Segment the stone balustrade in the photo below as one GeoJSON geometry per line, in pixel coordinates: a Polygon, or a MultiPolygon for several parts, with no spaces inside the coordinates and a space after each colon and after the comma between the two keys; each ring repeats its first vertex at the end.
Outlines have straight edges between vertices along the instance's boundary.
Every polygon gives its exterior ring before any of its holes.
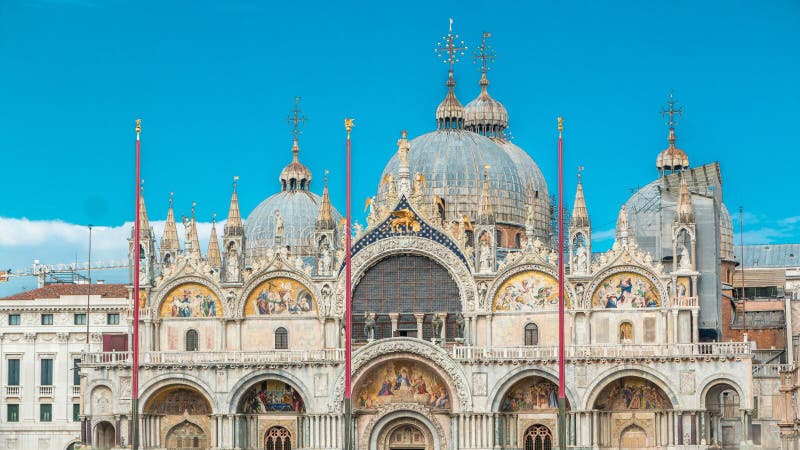
{"type": "MultiPolygon", "coordinates": [[[[568,360],[648,359],[671,359],[712,358],[710,359],[752,357],[751,343],[746,342],[727,342],[721,343],[656,344],[652,345],[596,345],[566,346],[565,355],[568,360]]],[[[454,346],[451,351],[454,359],[465,362],[506,362],[538,360],[545,361],[558,359],[558,346],[538,346],[494,347],[488,348],[464,346],[454,346]]]]}
{"type": "Polygon", "coordinates": [[[779,377],[783,371],[784,372],[793,370],[794,366],[789,364],[754,364],[752,373],[754,377],[764,377],[768,378],[773,377],[779,377]]]}
{"type": "MultiPolygon", "coordinates": [[[[338,364],[344,362],[344,349],[324,349],[322,350],[276,350],[254,351],[195,351],[191,352],[177,351],[156,351],[140,353],[139,360],[141,366],[169,366],[182,367],[199,365],[222,366],[297,365],[315,365],[338,364]]],[[[126,366],[131,364],[131,352],[122,352],[100,352],[83,354],[82,366],[126,366]]]]}

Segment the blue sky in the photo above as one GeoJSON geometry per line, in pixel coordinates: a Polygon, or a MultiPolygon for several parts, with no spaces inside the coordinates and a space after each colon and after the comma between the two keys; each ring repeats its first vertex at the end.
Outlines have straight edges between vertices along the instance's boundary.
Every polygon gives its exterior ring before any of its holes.
{"type": "MultiPolygon", "coordinates": [[[[555,117],[565,116],[567,198],[574,196],[575,168],[583,164],[586,198],[597,236],[612,228],[618,209],[635,188],[655,178],[654,158],[666,145],[667,130],[659,113],[671,88],[686,111],[677,130],[678,142],[695,166],[714,161],[721,162],[725,201],[732,212],[744,206],[747,243],[800,242],[800,209],[796,205],[796,167],[800,166],[800,83],[800,3],[795,1],[543,2],[407,2],[391,8],[382,2],[327,2],[47,0],[7,0],[0,3],[0,148],[3,160],[0,235],[0,266],[24,267],[34,258],[55,263],[86,259],[82,227],[89,223],[116,229],[131,219],[133,211],[133,121],[143,118],[143,176],[150,219],[164,220],[169,192],[174,191],[177,214],[188,214],[192,200],[197,202],[198,221],[210,221],[212,213],[226,214],[232,177],[238,174],[243,215],[278,189],[278,172],[290,159],[291,136],[285,119],[298,94],[309,121],[301,138],[301,159],[315,174],[312,190],[321,192],[323,169],[330,169],[330,187],[335,205],[344,212],[343,117],[354,116],[354,205],[375,192],[381,170],[395,150],[395,141],[403,128],[413,137],[434,129],[434,109],[445,94],[446,67],[434,55],[433,46],[447,30],[448,18],[473,52],[483,31],[490,31],[497,58],[490,73],[490,92],[508,107],[514,141],[529,152],[541,167],[554,193],[556,188],[555,117]]],[[[479,72],[468,56],[456,66],[457,94],[463,104],[477,96],[479,72]]],[[[117,230],[99,258],[124,259],[124,232],[117,230]]]]}

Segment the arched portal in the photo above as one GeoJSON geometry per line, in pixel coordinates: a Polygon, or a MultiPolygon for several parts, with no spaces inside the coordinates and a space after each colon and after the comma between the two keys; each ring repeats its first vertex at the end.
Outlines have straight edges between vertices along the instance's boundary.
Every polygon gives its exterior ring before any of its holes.
{"type": "Polygon", "coordinates": [[[389,423],[380,431],[376,440],[377,444],[376,450],[434,450],[433,435],[426,425],[418,420],[411,418],[400,418],[389,423]]]}
{"type": "Polygon", "coordinates": [[[540,424],[535,424],[527,429],[524,435],[524,450],[552,450],[553,446],[553,436],[551,431],[547,426],[540,424]]]}
{"type": "Polygon", "coordinates": [[[292,444],[291,433],[286,428],[279,426],[273,426],[266,431],[264,437],[264,450],[292,450],[292,444]]]}
{"type": "Polygon", "coordinates": [[[207,449],[209,446],[207,435],[201,427],[187,420],[184,420],[170,429],[166,436],[166,447],[172,449],[189,449],[194,450],[207,449]]]}
{"type": "Polygon", "coordinates": [[[95,427],[93,444],[96,449],[103,450],[110,449],[115,446],[115,428],[109,421],[100,421],[95,427]]]}
{"type": "Polygon", "coordinates": [[[596,422],[599,429],[593,432],[593,444],[601,447],[640,448],[660,448],[683,442],[683,431],[690,435],[691,426],[685,427],[673,411],[673,404],[662,388],[651,381],[637,376],[625,376],[613,380],[601,389],[594,401],[593,408],[596,412],[596,422]],[[671,426],[678,422],[682,424],[678,427],[671,426]]]}
{"type": "Polygon", "coordinates": [[[447,268],[425,256],[409,254],[398,254],[383,258],[367,270],[354,289],[353,298],[353,335],[355,340],[364,340],[365,313],[376,313],[374,335],[376,339],[392,337],[393,324],[388,314],[395,313],[399,314],[396,327],[396,335],[429,339],[433,336],[432,320],[435,314],[446,313],[444,326],[446,339],[451,342],[456,336],[455,318],[462,310],[459,288],[447,268]],[[421,315],[422,324],[422,336],[418,336],[419,332],[416,315],[421,315]]]}
{"type": "Polygon", "coordinates": [[[143,446],[147,447],[156,446],[180,449],[206,449],[210,447],[211,425],[210,416],[212,412],[211,404],[201,392],[187,385],[170,385],[161,389],[151,396],[144,405],[142,418],[145,425],[141,433],[143,437],[143,446]]]}
{"type": "Polygon", "coordinates": [[[728,449],[738,448],[743,435],[742,421],[740,415],[740,411],[743,407],[738,392],[731,384],[721,383],[715,385],[709,389],[705,397],[706,413],[706,421],[705,438],[710,445],[728,449]]]}
{"type": "Polygon", "coordinates": [[[237,406],[239,433],[236,437],[237,446],[245,448],[264,448],[268,450],[290,450],[295,447],[299,447],[304,435],[303,430],[312,425],[305,423],[303,414],[306,410],[305,402],[299,391],[293,386],[283,381],[276,379],[267,379],[256,382],[244,391],[237,406]]]}

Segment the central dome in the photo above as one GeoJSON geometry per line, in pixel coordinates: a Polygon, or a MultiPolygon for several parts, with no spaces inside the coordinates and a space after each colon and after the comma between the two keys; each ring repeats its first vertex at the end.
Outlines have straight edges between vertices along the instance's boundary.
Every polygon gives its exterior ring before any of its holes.
{"type": "MultiPolygon", "coordinates": [[[[525,222],[526,184],[513,158],[494,140],[463,129],[442,129],[419,136],[411,141],[408,155],[410,174],[421,173],[426,177],[426,194],[439,196],[445,201],[446,220],[459,220],[464,214],[474,221],[478,213],[484,167],[489,165],[490,192],[497,222],[523,226],[525,222]]],[[[399,165],[399,157],[396,153],[385,167],[381,179],[390,174],[397,180],[399,165]]],[[[384,200],[387,188],[383,183],[379,188],[379,198],[384,200]]]]}

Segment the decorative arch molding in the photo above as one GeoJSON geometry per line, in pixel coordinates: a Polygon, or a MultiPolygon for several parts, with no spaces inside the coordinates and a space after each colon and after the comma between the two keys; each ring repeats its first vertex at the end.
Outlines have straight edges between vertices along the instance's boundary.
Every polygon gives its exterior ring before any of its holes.
{"type": "MultiPolygon", "coordinates": [[[[372,362],[382,356],[387,355],[394,358],[403,353],[417,355],[430,362],[433,369],[442,372],[443,379],[447,380],[447,384],[453,394],[458,396],[461,411],[472,411],[472,397],[470,385],[460,367],[445,350],[429,342],[413,338],[394,338],[374,341],[362,347],[354,354],[352,364],[352,380],[357,379],[365,370],[372,366],[372,362]]],[[[337,377],[332,394],[329,398],[328,410],[333,413],[339,411],[344,397],[344,373],[342,369],[337,377]]],[[[454,408],[457,403],[453,402],[454,408]]]]}
{"type": "MultiPolygon", "coordinates": [[[[527,264],[515,265],[504,268],[493,281],[487,292],[485,301],[489,311],[493,313],[495,296],[506,281],[519,274],[527,272],[539,272],[552,277],[558,282],[558,271],[552,266],[539,263],[525,263],[527,264]]],[[[571,300],[575,298],[575,293],[571,282],[565,277],[565,287],[568,300],[567,309],[575,308],[571,300]]],[[[525,315],[529,315],[531,311],[520,311],[519,313],[525,315]]],[[[547,311],[551,309],[554,311],[558,308],[545,308],[541,311],[547,311]]]]}
{"type": "Polygon", "coordinates": [[[108,420],[113,417],[116,412],[114,407],[118,402],[119,395],[113,395],[118,392],[113,387],[113,382],[108,379],[103,379],[94,381],[88,385],[86,391],[88,394],[84,399],[84,415],[92,417],[93,424],[103,420],[108,420]],[[94,403],[95,391],[101,388],[106,388],[110,392],[112,398],[108,399],[109,403],[109,410],[105,412],[97,411],[96,405],[94,403]]]}
{"type": "Polygon", "coordinates": [[[71,448],[75,448],[74,446],[78,444],[81,444],[81,441],[78,439],[74,439],[66,443],[65,448],[63,449],[68,450],[71,448]]]}
{"type": "Polygon", "coordinates": [[[698,384],[702,387],[697,391],[699,396],[696,400],[700,409],[705,409],[706,407],[705,403],[707,395],[711,389],[717,386],[725,384],[731,386],[737,393],[746,410],[752,408],[751,401],[751,395],[746,395],[739,382],[735,381],[737,377],[730,373],[714,373],[703,380],[698,384]]]}
{"type": "Polygon", "coordinates": [[[246,305],[247,299],[254,289],[264,282],[276,278],[289,278],[303,285],[312,295],[317,305],[317,315],[321,320],[323,307],[320,303],[322,298],[316,284],[305,273],[292,270],[281,270],[267,269],[256,275],[250,277],[239,292],[238,296],[235,298],[233,306],[235,313],[235,318],[244,318],[245,314],[244,309],[246,305]]]}
{"type": "Polygon", "coordinates": [[[678,401],[678,397],[675,394],[675,390],[671,387],[669,378],[655,370],[641,366],[621,365],[606,370],[596,376],[594,380],[585,390],[586,394],[582,408],[585,410],[592,410],[599,394],[611,383],[619,379],[627,377],[637,377],[651,382],[661,389],[670,401],[674,409],[681,409],[686,407],[678,401]]]}
{"type": "Polygon", "coordinates": [[[644,277],[651,282],[658,290],[661,301],[661,307],[665,307],[669,306],[670,302],[667,286],[667,280],[663,279],[650,270],[637,265],[625,264],[610,267],[594,275],[585,292],[584,295],[588,297],[588,302],[594,309],[593,301],[595,293],[601,283],[606,279],[619,273],[633,273],[644,277]]]}
{"type": "Polygon", "coordinates": [[[448,449],[447,442],[447,435],[442,425],[430,411],[427,407],[414,403],[394,403],[382,405],[372,417],[365,427],[360,439],[359,448],[372,450],[377,449],[378,437],[383,429],[397,419],[406,419],[411,418],[415,419],[428,428],[433,436],[433,442],[434,450],[444,450],[448,449]]]}
{"type": "Polygon", "coordinates": [[[676,237],[683,231],[684,231],[689,235],[691,240],[694,241],[696,240],[696,234],[692,227],[688,225],[683,224],[678,226],[673,230],[673,236],[676,237]]]}
{"type": "MultiPolygon", "coordinates": [[[[167,283],[159,286],[156,301],[152,308],[153,317],[160,317],[160,313],[164,302],[167,301],[167,295],[176,288],[184,284],[194,283],[204,286],[217,296],[217,300],[221,303],[225,302],[226,297],[216,281],[206,277],[200,276],[181,276],[171,280],[167,283]]],[[[224,314],[219,317],[231,316],[230,307],[231,305],[226,303],[223,308],[224,314]]]]}
{"type": "MultiPolygon", "coordinates": [[[[465,312],[475,310],[475,301],[477,290],[473,276],[470,270],[452,250],[445,246],[429,239],[415,236],[398,236],[370,243],[354,256],[351,261],[352,265],[353,290],[357,286],[366,272],[381,260],[390,256],[401,254],[412,254],[430,258],[445,268],[459,287],[459,295],[465,312]]],[[[335,309],[334,313],[339,317],[344,313],[345,284],[345,276],[342,270],[336,284],[335,309]]]]}
{"type": "MultiPolygon", "coordinates": [[[[489,404],[492,412],[499,412],[500,406],[503,398],[510,388],[520,381],[532,376],[538,376],[544,378],[558,386],[558,371],[545,366],[541,366],[536,368],[524,367],[518,367],[508,373],[496,382],[488,397],[491,401],[489,404]]],[[[568,401],[572,408],[576,408],[580,404],[578,395],[570,386],[566,386],[566,396],[568,401]]]]}
{"type": "Polygon", "coordinates": [[[238,405],[241,401],[242,397],[250,387],[259,382],[270,380],[277,380],[291,385],[301,396],[307,412],[312,413],[316,412],[314,398],[311,394],[312,391],[304,384],[300,378],[288,372],[280,370],[271,369],[254,372],[242,378],[230,389],[229,397],[227,401],[228,410],[230,414],[236,414],[238,405]]]}
{"type": "Polygon", "coordinates": [[[210,406],[213,414],[222,412],[219,402],[215,401],[215,396],[211,394],[214,390],[199,378],[185,373],[170,372],[155,377],[143,385],[140,393],[139,410],[139,414],[144,414],[145,407],[153,396],[159,393],[162,389],[172,387],[181,387],[194,389],[203,396],[210,406]]]}

